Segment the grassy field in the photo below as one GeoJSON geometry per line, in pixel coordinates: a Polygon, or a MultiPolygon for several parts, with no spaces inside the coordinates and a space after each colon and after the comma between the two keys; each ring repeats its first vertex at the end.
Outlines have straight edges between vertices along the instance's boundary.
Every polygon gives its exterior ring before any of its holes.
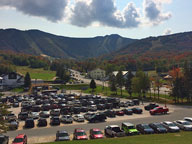
{"type": "Polygon", "coordinates": [[[55,86],[61,89],[72,90],[81,90],[83,88],[87,88],[90,86],[87,84],[79,84],[75,85],[61,85],[55,86]]]}
{"type": "MultiPolygon", "coordinates": [[[[68,144],[103,144],[191,144],[192,142],[192,132],[182,132],[178,133],[174,133],[164,134],[146,135],[132,136],[120,138],[110,138],[97,140],[79,141],[74,141],[66,142],[68,144]]],[[[59,144],[66,143],[64,142],[54,142],[50,143],[47,144],[59,144]]]]}
{"type": "Polygon", "coordinates": [[[45,70],[42,68],[38,69],[34,69],[27,67],[23,66],[20,66],[16,67],[17,72],[18,72],[24,75],[28,72],[29,72],[32,79],[36,79],[49,80],[47,81],[53,80],[54,76],[55,78],[56,72],[54,71],[45,70]]]}

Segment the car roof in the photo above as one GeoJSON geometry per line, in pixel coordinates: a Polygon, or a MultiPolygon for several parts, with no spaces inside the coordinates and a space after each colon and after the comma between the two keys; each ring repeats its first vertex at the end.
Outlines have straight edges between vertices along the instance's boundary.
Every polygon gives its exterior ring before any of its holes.
{"type": "Polygon", "coordinates": [[[108,126],[113,128],[114,127],[120,127],[117,125],[112,125],[108,126]]]}
{"type": "Polygon", "coordinates": [[[25,134],[18,134],[20,135],[16,136],[16,138],[24,138],[25,134]]]}
{"type": "Polygon", "coordinates": [[[125,122],[121,123],[127,126],[134,126],[134,124],[127,122],[125,122]]]}
{"type": "Polygon", "coordinates": [[[188,119],[192,120],[192,117],[184,117],[184,119],[188,119]]]}
{"type": "Polygon", "coordinates": [[[184,120],[176,120],[176,122],[181,122],[182,123],[187,121],[184,120]]]}
{"type": "Polygon", "coordinates": [[[67,131],[66,130],[63,130],[59,131],[56,132],[60,133],[67,133],[67,131]]]}
{"type": "Polygon", "coordinates": [[[168,121],[164,121],[164,123],[165,123],[169,124],[173,122],[168,121]]]}
{"type": "Polygon", "coordinates": [[[96,131],[101,131],[101,130],[97,128],[94,128],[91,130],[96,131]]]}

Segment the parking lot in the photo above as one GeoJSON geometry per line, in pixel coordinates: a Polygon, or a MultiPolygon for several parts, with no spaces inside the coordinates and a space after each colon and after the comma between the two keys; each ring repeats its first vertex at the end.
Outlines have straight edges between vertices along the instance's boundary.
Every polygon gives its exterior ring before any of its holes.
{"type": "MultiPolygon", "coordinates": [[[[94,128],[98,128],[102,130],[103,131],[106,126],[112,124],[116,124],[121,125],[122,122],[126,122],[128,121],[134,123],[134,124],[143,123],[147,122],[147,123],[156,121],[171,120],[182,119],[182,115],[189,116],[190,116],[188,112],[182,113],[183,110],[187,109],[187,107],[178,107],[169,105],[169,112],[167,115],[163,115],[151,116],[148,111],[144,110],[144,106],[148,104],[149,103],[144,103],[144,105],[128,106],[130,109],[135,107],[140,108],[143,110],[143,114],[138,114],[119,116],[114,117],[116,118],[109,118],[109,117],[103,122],[90,123],[86,120],[83,122],[74,122],[71,124],[64,124],[62,123],[58,126],[52,126],[48,123],[50,123],[50,118],[47,118],[47,123],[49,124],[45,127],[37,127],[37,120],[35,120],[35,124],[34,128],[32,128],[28,129],[24,128],[25,122],[20,120],[18,130],[12,131],[10,131],[6,134],[10,136],[10,143],[14,137],[19,133],[23,133],[27,134],[28,138],[28,143],[50,142],[55,140],[55,135],[57,130],[62,130],[64,129],[68,131],[70,135],[70,136],[72,140],[73,135],[72,134],[74,129],[77,128],[82,128],[86,130],[87,134],[88,134],[89,129],[94,128]]],[[[10,110],[17,115],[18,115],[21,110],[21,106],[17,108],[11,108],[10,110]]],[[[126,107],[121,107],[119,108],[114,108],[112,109],[116,111],[119,110],[123,109],[126,107]]],[[[102,111],[96,111],[93,113],[99,112],[103,112],[104,110],[102,111]]],[[[81,115],[86,114],[84,113],[80,113],[81,115]]],[[[122,99],[121,101],[127,101],[123,99],[122,99]]]]}

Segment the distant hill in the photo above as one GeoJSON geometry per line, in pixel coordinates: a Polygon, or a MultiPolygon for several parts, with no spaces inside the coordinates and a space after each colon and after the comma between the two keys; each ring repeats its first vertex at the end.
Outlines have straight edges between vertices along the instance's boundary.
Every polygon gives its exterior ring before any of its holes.
{"type": "Polygon", "coordinates": [[[72,38],[68,37],[58,36],[40,31],[38,30],[34,30],[22,31],[15,29],[7,29],[5,30],[1,29],[0,32],[0,50],[10,50],[12,51],[25,53],[35,55],[47,55],[52,57],[63,58],[83,58],[96,57],[104,54],[108,54],[119,49],[128,45],[136,41],[138,41],[134,39],[124,38],[118,35],[109,35],[102,37],[103,36],[92,38],[72,38]]]}
{"type": "Polygon", "coordinates": [[[115,60],[114,59],[117,61],[121,59],[121,60],[125,60],[127,58],[131,56],[133,58],[141,57],[146,58],[157,58],[157,59],[161,57],[166,58],[172,58],[172,56],[178,56],[182,54],[188,54],[188,55],[192,53],[192,32],[187,32],[183,33],[180,33],[171,35],[155,37],[151,37],[139,40],[132,43],[108,55],[103,56],[106,57],[111,60],[115,60]]]}

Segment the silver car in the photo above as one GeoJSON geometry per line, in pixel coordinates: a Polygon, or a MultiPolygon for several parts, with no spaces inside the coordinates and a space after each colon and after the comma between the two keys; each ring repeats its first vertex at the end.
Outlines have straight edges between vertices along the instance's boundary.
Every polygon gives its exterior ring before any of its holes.
{"type": "Polygon", "coordinates": [[[60,118],[61,122],[66,123],[73,123],[73,119],[71,115],[64,115],[60,118]]]}
{"type": "Polygon", "coordinates": [[[185,131],[192,131],[192,124],[190,122],[183,120],[178,120],[173,122],[181,129],[185,131]]]}
{"type": "Polygon", "coordinates": [[[77,114],[79,115],[76,115],[73,117],[74,121],[80,122],[84,122],[84,119],[83,115],[77,114]]]}
{"type": "Polygon", "coordinates": [[[180,130],[180,128],[174,123],[169,121],[165,121],[161,123],[163,124],[162,125],[170,132],[179,132],[180,130]]]}

